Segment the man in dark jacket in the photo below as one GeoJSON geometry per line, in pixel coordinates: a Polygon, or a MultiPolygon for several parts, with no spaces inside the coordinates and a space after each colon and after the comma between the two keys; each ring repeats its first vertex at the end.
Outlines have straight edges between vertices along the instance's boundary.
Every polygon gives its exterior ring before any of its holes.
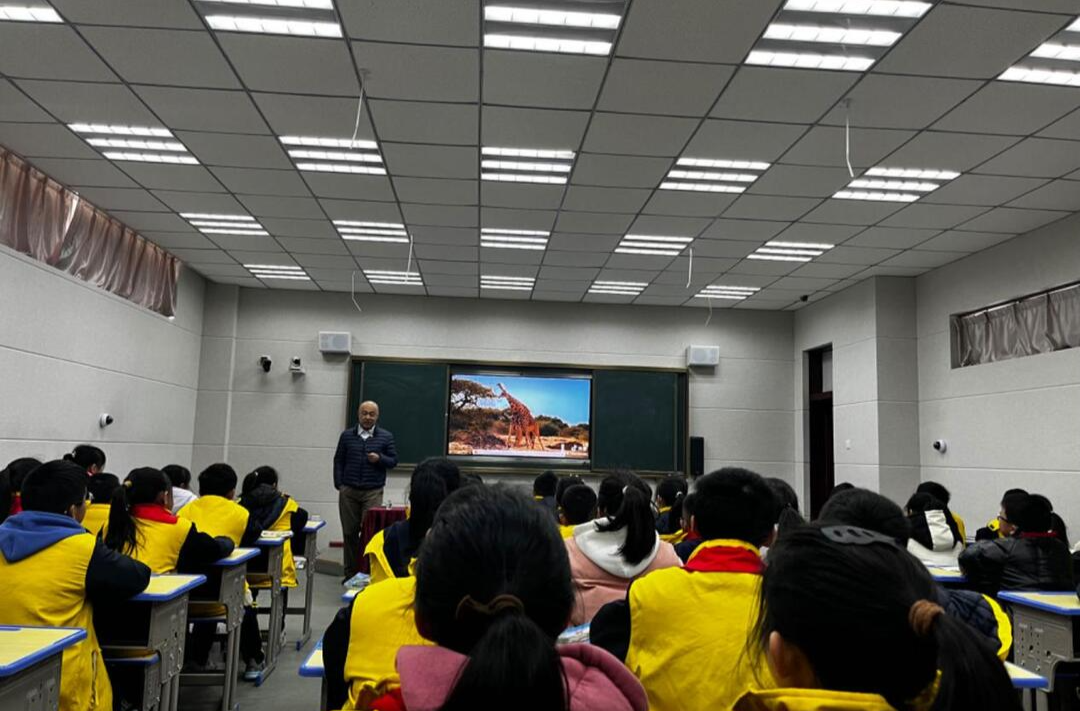
{"type": "Polygon", "coordinates": [[[1052,522],[1050,508],[1042,497],[1018,494],[1003,501],[1002,530],[1015,529],[1007,537],[990,540],[978,541],[959,555],[959,564],[970,585],[981,592],[994,595],[1001,590],[1020,590],[1069,591],[1074,589],[1071,557],[1067,546],[1050,531],[1052,522]]]}
{"type": "Polygon", "coordinates": [[[363,518],[368,509],[381,505],[387,471],[397,466],[397,453],[392,433],[376,426],[379,415],[378,403],[367,401],[360,404],[358,426],[344,431],[339,438],[334,460],[334,484],[339,493],[339,508],[344,540],[344,566],[346,580],[358,573],[362,552],[359,547],[363,518]]]}

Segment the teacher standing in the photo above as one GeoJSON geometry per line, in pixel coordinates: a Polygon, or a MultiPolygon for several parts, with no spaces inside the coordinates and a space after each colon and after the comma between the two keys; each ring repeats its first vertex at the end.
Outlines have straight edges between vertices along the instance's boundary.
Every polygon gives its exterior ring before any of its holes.
{"type": "Polygon", "coordinates": [[[344,569],[346,580],[358,572],[362,552],[359,547],[363,518],[368,509],[382,504],[387,471],[397,466],[397,456],[393,433],[376,426],[379,415],[378,403],[366,401],[359,406],[358,426],[346,430],[340,435],[334,459],[334,484],[339,493],[339,511],[344,538],[344,569]]]}

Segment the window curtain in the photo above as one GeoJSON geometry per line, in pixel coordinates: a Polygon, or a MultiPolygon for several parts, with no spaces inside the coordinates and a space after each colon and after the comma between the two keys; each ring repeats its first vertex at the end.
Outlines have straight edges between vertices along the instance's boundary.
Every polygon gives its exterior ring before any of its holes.
{"type": "Polygon", "coordinates": [[[179,260],[60,185],[13,154],[0,147],[0,243],[160,314],[171,317],[175,314],[179,260]]]}
{"type": "Polygon", "coordinates": [[[1049,340],[1055,350],[1080,347],[1080,284],[1068,288],[1053,292],[1048,295],[1049,305],[1049,340]]]}

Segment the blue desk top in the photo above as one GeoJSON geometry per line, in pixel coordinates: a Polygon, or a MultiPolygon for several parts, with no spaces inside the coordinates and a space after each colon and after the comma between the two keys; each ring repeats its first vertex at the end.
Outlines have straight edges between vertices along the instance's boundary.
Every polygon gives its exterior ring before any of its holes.
{"type": "Polygon", "coordinates": [[[258,556],[259,552],[256,548],[236,548],[230,555],[215,562],[212,566],[219,567],[234,567],[250,560],[258,556]]]}
{"type": "Polygon", "coordinates": [[[85,639],[87,635],[86,630],[79,628],[61,628],[0,626],[0,678],[7,677],[22,671],[54,655],[59,654],[65,649],[85,639]]]}
{"type": "Polygon", "coordinates": [[[291,531],[278,531],[270,532],[264,531],[262,537],[259,538],[256,545],[261,548],[281,547],[286,540],[290,539],[293,535],[291,531]]]}
{"type": "Polygon", "coordinates": [[[1076,592],[1001,592],[998,596],[999,600],[1052,613],[1063,616],[1080,616],[1080,600],[1076,592]]]}
{"type": "Polygon", "coordinates": [[[361,591],[360,589],[351,589],[346,591],[342,594],[341,599],[342,603],[348,603],[352,601],[361,591]]]}
{"type": "Polygon", "coordinates": [[[931,576],[936,582],[943,583],[962,583],[966,582],[966,578],[958,568],[946,567],[927,565],[927,569],[931,576]]]}
{"type": "Polygon", "coordinates": [[[131,599],[136,602],[163,602],[171,600],[186,594],[206,581],[206,577],[202,575],[155,575],[151,577],[148,587],[141,593],[131,599]]]}
{"type": "Polygon", "coordinates": [[[1013,688],[1020,689],[1045,689],[1049,687],[1049,681],[1044,677],[1024,669],[1015,664],[1009,662],[1005,662],[1006,669],[1009,675],[1013,688]]]}
{"type": "Polygon", "coordinates": [[[309,520],[304,527],[304,531],[307,533],[311,533],[316,532],[326,526],[327,524],[326,520],[309,520]]]}
{"type": "Polygon", "coordinates": [[[301,665],[299,669],[299,673],[300,677],[320,678],[324,677],[324,667],[322,645],[321,638],[316,644],[314,648],[301,665]]]}

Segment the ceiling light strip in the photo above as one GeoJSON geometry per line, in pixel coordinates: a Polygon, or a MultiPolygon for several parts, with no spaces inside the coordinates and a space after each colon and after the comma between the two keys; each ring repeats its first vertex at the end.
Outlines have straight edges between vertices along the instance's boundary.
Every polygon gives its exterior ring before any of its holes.
{"type": "Polygon", "coordinates": [[[912,19],[920,18],[931,9],[933,3],[913,0],[788,0],[783,9],[787,11],[792,11],[892,17],[912,19]]]}
{"type": "Polygon", "coordinates": [[[356,165],[336,163],[313,163],[305,162],[296,164],[297,169],[302,171],[376,175],[386,175],[386,168],[361,165],[356,165]]]}
{"type": "Polygon", "coordinates": [[[613,30],[618,28],[621,18],[618,14],[577,12],[498,5],[487,5],[485,9],[485,21],[564,27],[613,30]]]}
{"type": "Polygon", "coordinates": [[[368,140],[355,140],[342,138],[303,136],[279,136],[280,142],[286,145],[293,145],[311,147],[342,148],[357,150],[378,150],[377,142],[368,140]]]}
{"type": "Polygon", "coordinates": [[[341,26],[337,22],[332,22],[237,15],[215,15],[203,16],[211,30],[221,31],[331,38],[342,38],[341,26]]]}
{"type": "Polygon", "coordinates": [[[745,186],[737,185],[730,185],[707,183],[695,183],[675,181],[665,181],[661,183],[660,188],[666,190],[690,191],[705,192],[728,193],[741,193],[745,191],[745,186]]]}
{"type": "Polygon", "coordinates": [[[77,133],[107,135],[145,136],[150,137],[165,137],[172,138],[173,134],[168,129],[162,128],[123,125],[101,124],[73,123],[68,124],[68,128],[77,133]]]}
{"type": "Polygon", "coordinates": [[[62,23],[63,19],[53,8],[45,6],[11,5],[3,4],[0,7],[0,21],[36,22],[45,23],[62,23]]]}
{"type": "Polygon", "coordinates": [[[101,154],[110,160],[170,164],[197,165],[198,161],[195,157],[185,154],[163,154],[140,152],[118,151],[105,151],[101,154]]]}
{"type": "Polygon", "coordinates": [[[505,147],[494,147],[484,146],[482,149],[482,155],[489,155],[511,157],[517,157],[547,159],[566,160],[574,160],[576,153],[570,150],[552,149],[513,148],[505,147]]]}
{"type": "Polygon", "coordinates": [[[482,173],[482,180],[504,182],[537,183],[542,184],[566,184],[567,178],[563,176],[532,174],[486,173],[482,173]]]}
{"type": "Polygon", "coordinates": [[[773,23],[767,27],[763,37],[767,39],[786,41],[821,43],[861,46],[888,47],[896,43],[903,33],[887,30],[868,28],[834,27],[780,23],[773,23]]]}
{"type": "Polygon", "coordinates": [[[798,52],[785,52],[769,50],[752,50],[746,60],[746,64],[764,66],[851,71],[867,71],[875,62],[875,58],[833,54],[798,52]]]}
{"type": "Polygon", "coordinates": [[[606,56],[610,54],[613,44],[607,41],[586,40],[541,36],[534,36],[492,33],[484,33],[484,44],[486,48],[573,54],[600,56],[606,56]]]}

